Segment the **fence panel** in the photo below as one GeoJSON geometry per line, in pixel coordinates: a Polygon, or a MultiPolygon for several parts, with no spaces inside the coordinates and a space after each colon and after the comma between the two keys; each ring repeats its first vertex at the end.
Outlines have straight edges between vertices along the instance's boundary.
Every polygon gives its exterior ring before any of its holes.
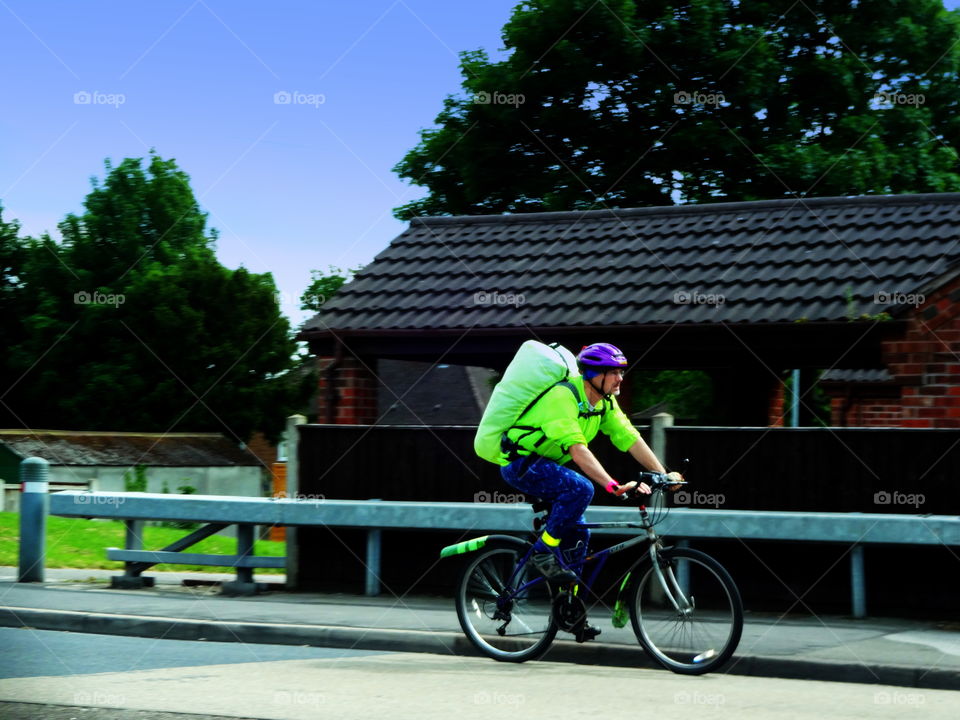
{"type": "MultiPolygon", "coordinates": [[[[960,497],[955,476],[960,465],[960,430],[707,428],[675,427],[667,429],[667,464],[675,468],[682,458],[691,458],[685,507],[755,510],[960,514],[960,497]]],[[[474,426],[404,427],[300,425],[300,492],[336,499],[370,499],[468,502],[510,500],[511,489],[500,479],[498,469],[473,455],[474,426]]],[[[847,545],[702,539],[692,544],[718,556],[737,578],[748,607],[776,612],[808,610],[846,612],[849,592],[847,545]]],[[[936,579],[956,574],[960,562],[950,548],[931,546],[918,554],[914,548],[878,546],[866,549],[869,613],[957,615],[955,597],[936,579]],[[912,577],[925,579],[920,593],[908,591],[910,581],[890,574],[890,567],[912,567],[912,577]]],[[[481,534],[484,528],[464,528],[462,533],[385,531],[382,564],[386,592],[450,593],[458,565],[437,559],[440,546],[481,534]]],[[[362,531],[304,528],[300,530],[301,581],[307,586],[363,591],[366,534],[362,531]]],[[[590,447],[613,476],[623,482],[632,478],[638,466],[628,455],[618,452],[600,437],[590,447]]],[[[593,502],[600,505],[620,502],[598,491],[593,502]]],[[[609,577],[620,567],[612,561],[609,577]]]]}
{"type": "Polygon", "coordinates": [[[667,428],[667,453],[669,462],[674,465],[686,456],[692,460],[687,477],[694,483],[689,494],[692,508],[721,500],[726,509],[896,513],[960,514],[960,493],[957,489],[957,470],[960,465],[960,430],[833,428],[717,428],[677,427],[667,428]]]}

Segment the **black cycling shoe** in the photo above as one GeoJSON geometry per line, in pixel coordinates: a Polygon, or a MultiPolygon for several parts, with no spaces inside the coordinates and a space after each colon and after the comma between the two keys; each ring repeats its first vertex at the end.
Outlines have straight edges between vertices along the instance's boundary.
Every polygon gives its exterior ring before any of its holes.
{"type": "Polygon", "coordinates": [[[575,635],[576,642],[581,643],[594,639],[601,634],[601,629],[590,625],[585,620],[583,624],[576,632],[575,635]]]}
{"type": "Polygon", "coordinates": [[[531,562],[538,571],[548,579],[563,582],[571,582],[577,580],[577,575],[571,570],[562,567],[559,563],[554,553],[550,552],[536,553],[531,556],[531,562]]]}

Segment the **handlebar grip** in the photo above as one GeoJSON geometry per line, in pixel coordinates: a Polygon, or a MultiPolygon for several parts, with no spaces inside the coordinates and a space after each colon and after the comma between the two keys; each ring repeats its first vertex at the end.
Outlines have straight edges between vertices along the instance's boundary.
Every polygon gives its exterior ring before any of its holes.
{"type": "Polygon", "coordinates": [[[644,471],[639,473],[640,482],[645,482],[649,481],[654,483],[663,482],[666,480],[666,474],[648,471],[644,471]]]}

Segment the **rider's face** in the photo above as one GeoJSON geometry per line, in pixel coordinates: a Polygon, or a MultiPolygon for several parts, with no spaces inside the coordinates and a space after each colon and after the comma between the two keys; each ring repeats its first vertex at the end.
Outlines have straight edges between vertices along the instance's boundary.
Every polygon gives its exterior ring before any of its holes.
{"type": "Polygon", "coordinates": [[[605,394],[616,396],[620,394],[620,388],[624,375],[624,370],[615,369],[606,371],[603,376],[603,389],[605,394]]]}

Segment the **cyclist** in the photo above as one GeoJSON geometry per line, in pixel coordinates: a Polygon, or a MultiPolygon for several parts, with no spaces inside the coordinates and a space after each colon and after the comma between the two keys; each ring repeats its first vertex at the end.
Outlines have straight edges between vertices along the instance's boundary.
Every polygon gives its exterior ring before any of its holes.
{"type": "MultiPolygon", "coordinates": [[[[612,478],[587,447],[599,431],[605,433],[619,450],[629,452],[642,466],[654,472],[665,473],[665,469],[620,408],[616,400],[628,361],[619,349],[609,343],[596,343],[583,348],[576,359],[581,376],[570,380],[578,395],[562,384],[554,386],[518,420],[518,424],[503,434],[502,445],[505,453],[501,463],[501,475],[508,484],[524,493],[548,500],[552,504],[547,526],[535,545],[532,562],[547,577],[564,582],[575,581],[588,547],[589,530],[572,528],[582,517],[594,494],[591,480],[608,492],[618,496],[635,488],[636,482],[621,484],[612,478]],[[587,477],[564,465],[572,459],[587,477]],[[564,563],[559,562],[557,552],[563,553],[564,563]]],[[[589,628],[586,639],[591,639],[601,632],[596,628],[589,628]]],[[[650,487],[641,482],[639,491],[649,495],[650,487]]]]}

